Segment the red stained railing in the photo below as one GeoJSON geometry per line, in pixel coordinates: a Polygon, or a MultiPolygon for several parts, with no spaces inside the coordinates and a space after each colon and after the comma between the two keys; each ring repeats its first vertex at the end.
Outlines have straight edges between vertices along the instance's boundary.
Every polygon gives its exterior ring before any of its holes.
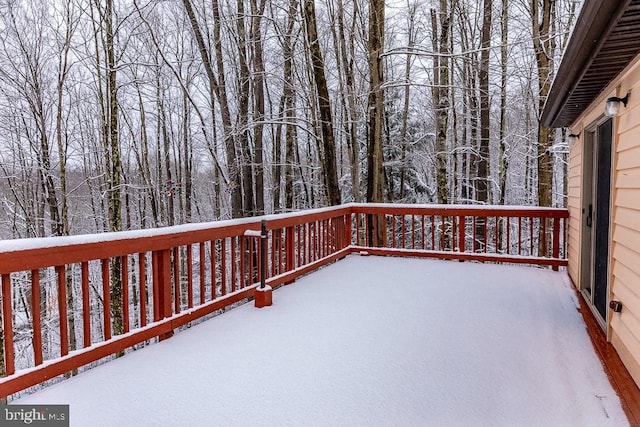
{"type": "Polygon", "coordinates": [[[389,205],[359,204],[353,206],[354,219],[357,223],[354,250],[365,250],[372,254],[428,257],[449,259],[528,264],[557,267],[567,265],[564,246],[565,234],[568,211],[564,209],[524,207],[446,205],[389,205]]]}
{"type": "Polygon", "coordinates": [[[0,379],[0,397],[4,397],[152,339],[167,339],[178,328],[233,304],[251,298],[264,272],[267,284],[276,287],[353,252],[367,251],[372,254],[414,256],[558,266],[566,265],[563,246],[567,212],[560,209],[349,204],[333,208],[225,222],[189,225],[162,229],[48,239],[33,239],[0,242],[0,270],[2,293],[3,361],[4,377],[0,379]],[[268,232],[265,271],[260,268],[262,252],[256,233],[265,219],[268,232]]]}

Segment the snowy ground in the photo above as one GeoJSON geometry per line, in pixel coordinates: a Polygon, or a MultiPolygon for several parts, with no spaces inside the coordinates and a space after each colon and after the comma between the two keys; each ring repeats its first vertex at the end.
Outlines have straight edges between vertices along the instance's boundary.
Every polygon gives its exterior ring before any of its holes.
{"type": "Polygon", "coordinates": [[[627,426],[626,418],[593,350],[564,274],[541,269],[428,260],[351,256],[274,292],[274,306],[258,309],[248,304],[178,334],[168,340],[133,353],[13,403],[18,404],[70,404],[71,426],[547,426],[627,426]]]}

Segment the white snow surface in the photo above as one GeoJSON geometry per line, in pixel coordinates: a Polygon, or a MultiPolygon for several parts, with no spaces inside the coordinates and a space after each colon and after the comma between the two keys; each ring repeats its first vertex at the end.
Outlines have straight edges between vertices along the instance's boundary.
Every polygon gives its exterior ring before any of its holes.
{"type": "Polygon", "coordinates": [[[575,293],[567,284],[565,273],[534,268],[418,259],[350,256],[274,292],[272,306],[259,309],[249,303],[173,336],[169,339],[137,351],[11,403],[20,404],[70,404],[71,426],[538,426],[628,426],[617,396],[609,383],[576,309],[575,293]]]}

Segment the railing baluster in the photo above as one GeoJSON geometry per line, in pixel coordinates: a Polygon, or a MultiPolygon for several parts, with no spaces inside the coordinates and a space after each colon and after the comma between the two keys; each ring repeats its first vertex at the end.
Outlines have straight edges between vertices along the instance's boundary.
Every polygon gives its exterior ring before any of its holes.
{"type": "Polygon", "coordinates": [[[505,230],[506,238],[506,246],[505,251],[506,255],[511,253],[510,242],[510,221],[511,217],[507,217],[506,220],[505,230]]]}
{"type": "Polygon", "coordinates": [[[304,225],[299,225],[296,227],[297,231],[297,266],[300,266],[303,262],[303,249],[302,238],[303,234],[302,232],[304,225]]]}
{"type": "Polygon", "coordinates": [[[431,224],[431,250],[436,250],[435,243],[435,216],[433,215],[430,216],[431,224]]]}
{"type": "Polygon", "coordinates": [[[390,215],[390,219],[392,227],[392,246],[393,248],[397,248],[396,241],[396,235],[397,231],[396,230],[396,226],[395,215],[390,215]]]}
{"type": "Polygon", "coordinates": [[[81,280],[82,302],[83,324],[83,347],[86,348],[91,345],[91,315],[90,306],[89,283],[89,266],[87,261],[83,261],[81,264],[81,280]]]}
{"type": "Polygon", "coordinates": [[[237,237],[231,237],[231,291],[234,292],[237,290],[237,237]]]}
{"type": "Polygon", "coordinates": [[[446,249],[445,246],[445,235],[446,231],[445,216],[441,215],[440,217],[441,221],[441,227],[440,246],[440,250],[443,251],[446,249]]]}
{"type": "Polygon", "coordinates": [[[372,243],[370,234],[369,229],[370,225],[369,223],[369,219],[372,215],[364,215],[364,219],[365,237],[364,236],[365,246],[372,247],[372,243]]]}
{"type": "Polygon", "coordinates": [[[540,221],[542,224],[542,232],[541,237],[542,235],[541,249],[543,256],[548,256],[548,252],[547,250],[548,246],[547,237],[547,219],[542,217],[541,216],[540,221]]]}
{"type": "Polygon", "coordinates": [[[278,228],[277,233],[277,274],[282,274],[284,271],[284,257],[285,245],[283,241],[283,233],[281,228],[278,228]]]}
{"type": "MultiPolygon", "coordinates": [[[[560,252],[560,218],[555,218],[553,222],[553,236],[552,257],[558,259],[560,252]]],[[[557,264],[553,266],[553,271],[558,271],[558,266],[557,264]]]]}
{"type": "Polygon", "coordinates": [[[315,221],[311,223],[311,261],[313,261],[317,260],[317,222],[315,221]]]}
{"type": "Polygon", "coordinates": [[[500,249],[499,234],[500,222],[499,220],[500,218],[496,216],[495,219],[495,231],[494,235],[495,253],[499,253],[500,249]]]}
{"type": "MultiPolygon", "coordinates": [[[[205,271],[206,251],[205,242],[199,242],[198,245],[199,269],[199,303],[204,305],[205,299],[205,280],[206,282],[205,271]]],[[[215,250],[213,241],[211,241],[210,246],[211,256],[214,257],[215,255],[215,250]]]]}
{"type": "Polygon", "coordinates": [[[112,337],[111,326],[111,312],[110,289],[110,282],[109,259],[102,259],[101,262],[102,279],[103,301],[103,323],[104,339],[108,340],[112,337]]]}
{"type": "Polygon", "coordinates": [[[518,217],[518,255],[522,255],[522,217],[518,217]]]}
{"type": "Polygon", "coordinates": [[[240,243],[240,253],[239,259],[240,267],[239,272],[240,270],[239,279],[240,279],[239,288],[242,289],[245,287],[246,271],[246,237],[239,237],[240,243]]]}
{"type": "Polygon", "coordinates": [[[533,222],[534,224],[534,220],[531,216],[531,218],[529,218],[530,228],[530,250],[529,255],[533,256],[534,254],[533,248],[534,240],[534,227],[533,222]]]}
{"type": "Polygon", "coordinates": [[[345,231],[344,236],[343,247],[347,247],[351,244],[352,234],[352,225],[351,214],[347,214],[343,216],[343,218],[345,231]]]}
{"type": "MultiPolygon", "coordinates": [[[[210,257],[209,262],[210,274],[211,296],[211,300],[217,299],[216,284],[215,276],[216,266],[216,245],[215,240],[212,239],[210,242],[210,257]]],[[[205,281],[204,295],[204,299],[206,302],[206,283],[205,281]]]]}
{"type": "Polygon", "coordinates": [[[316,221],[316,234],[317,238],[316,243],[316,260],[321,259],[322,257],[323,234],[322,222],[320,221],[316,221]]]}
{"type": "MultiPolygon", "coordinates": [[[[140,287],[140,311],[139,315],[141,328],[147,325],[147,292],[146,285],[147,287],[146,276],[146,253],[139,253],[138,256],[139,285],[140,287]]],[[[87,294],[88,292],[88,285],[87,287],[87,294]]],[[[89,326],[87,322],[87,326],[89,326]]]]}
{"type": "Polygon", "coordinates": [[[174,313],[180,313],[180,299],[181,289],[180,272],[179,270],[180,264],[178,247],[173,247],[171,250],[173,261],[172,269],[173,271],[173,285],[174,293],[173,291],[174,307],[174,313]]]}
{"type": "Polygon", "coordinates": [[[293,227],[287,227],[285,231],[286,250],[285,254],[286,268],[286,272],[294,271],[295,267],[295,242],[294,238],[295,234],[293,227]]]}
{"type": "Polygon", "coordinates": [[[159,265],[159,252],[155,251],[152,254],[152,288],[153,296],[152,294],[153,308],[153,322],[160,320],[159,295],[159,276],[160,272],[158,271],[159,265]]]}
{"type": "MultiPolygon", "coordinates": [[[[221,281],[221,286],[223,290],[223,296],[227,291],[228,287],[227,286],[227,262],[226,249],[227,245],[226,243],[227,239],[223,238],[221,241],[221,259],[220,263],[221,281]]],[[[229,289],[229,293],[233,291],[232,289],[229,289]]]]}
{"type": "Polygon", "coordinates": [[[192,245],[188,244],[186,247],[187,279],[187,297],[188,307],[190,310],[193,306],[193,262],[192,245]]]}
{"type": "Polygon", "coordinates": [[[400,217],[402,222],[401,229],[401,235],[402,249],[405,249],[406,247],[406,219],[404,215],[401,215],[400,217]]]}
{"type": "Polygon", "coordinates": [[[253,244],[259,241],[254,238],[245,238],[246,242],[245,244],[248,248],[248,259],[246,262],[247,269],[246,274],[245,286],[249,286],[257,282],[255,276],[256,271],[254,267],[256,252],[256,248],[253,244]]]}
{"type": "Polygon", "coordinates": [[[415,216],[413,215],[411,215],[411,249],[416,249],[415,240],[415,216]]]}
{"type": "Polygon", "coordinates": [[[483,218],[483,231],[484,235],[483,246],[483,252],[487,254],[488,238],[488,217],[484,217],[486,218],[483,218]]]}
{"type": "Polygon", "coordinates": [[[330,223],[328,219],[324,220],[323,221],[323,257],[327,256],[329,254],[330,246],[330,223]]]}
{"type": "Polygon", "coordinates": [[[302,232],[303,242],[302,241],[303,250],[302,263],[307,264],[309,260],[308,253],[308,241],[309,225],[310,224],[306,223],[303,226],[303,234],[302,232]]]}
{"type": "Polygon", "coordinates": [[[456,217],[455,216],[451,216],[452,229],[451,246],[451,250],[454,251],[456,250],[456,241],[458,241],[458,249],[459,247],[459,237],[456,239],[457,236],[459,236],[457,230],[458,226],[457,225],[456,217]]]}
{"type": "Polygon", "coordinates": [[[10,274],[2,274],[2,292],[3,322],[5,371],[6,375],[13,375],[15,372],[15,355],[14,344],[12,304],[11,279],[10,274]]]}
{"type": "Polygon", "coordinates": [[[31,297],[31,311],[33,322],[33,339],[34,361],[36,366],[43,364],[42,336],[41,319],[40,294],[40,283],[39,270],[31,270],[32,299],[31,297]]]}
{"type": "Polygon", "coordinates": [[[57,279],[58,303],[60,340],[61,348],[61,356],[64,356],[68,354],[69,350],[67,304],[66,279],[66,266],[57,266],[55,267],[57,279]]]}
{"type": "Polygon", "coordinates": [[[324,221],[320,220],[318,221],[317,222],[317,234],[318,238],[317,247],[317,259],[321,259],[324,255],[325,236],[325,232],[324,221]]]}
{"type": "Polygon", "coordinates": [[[122,296],[121,294],[122,307],[123,333],[127,333],[130,329],[129,312],[129,277],[128,260],[128,256],[124,256],[120,257],[121,271],[122,296]]]}
{"type": "Polygon", "coordinates": [[[466,251],[466,218],[464,215],[459,217],[460,224],[459,225],[459,231],[460,229],[459,238],[459,251],[463,253],[466,251]]]}

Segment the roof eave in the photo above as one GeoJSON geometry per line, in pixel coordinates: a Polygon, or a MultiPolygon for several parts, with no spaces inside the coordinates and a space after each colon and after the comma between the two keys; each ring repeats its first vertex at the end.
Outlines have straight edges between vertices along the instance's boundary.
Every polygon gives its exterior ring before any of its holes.
{"type": "Polygon", "coordinates": [[[562,127],[572,124],[569,119],[559,117],[562,110],[568,102],[571,94],[576,88],[599,53],[609,34],[632,0],[626,0],[618,2],[609,0],[586,0],[566,48],[560,65],[545,104],[541,119],[543,126],[562,127]]]}

